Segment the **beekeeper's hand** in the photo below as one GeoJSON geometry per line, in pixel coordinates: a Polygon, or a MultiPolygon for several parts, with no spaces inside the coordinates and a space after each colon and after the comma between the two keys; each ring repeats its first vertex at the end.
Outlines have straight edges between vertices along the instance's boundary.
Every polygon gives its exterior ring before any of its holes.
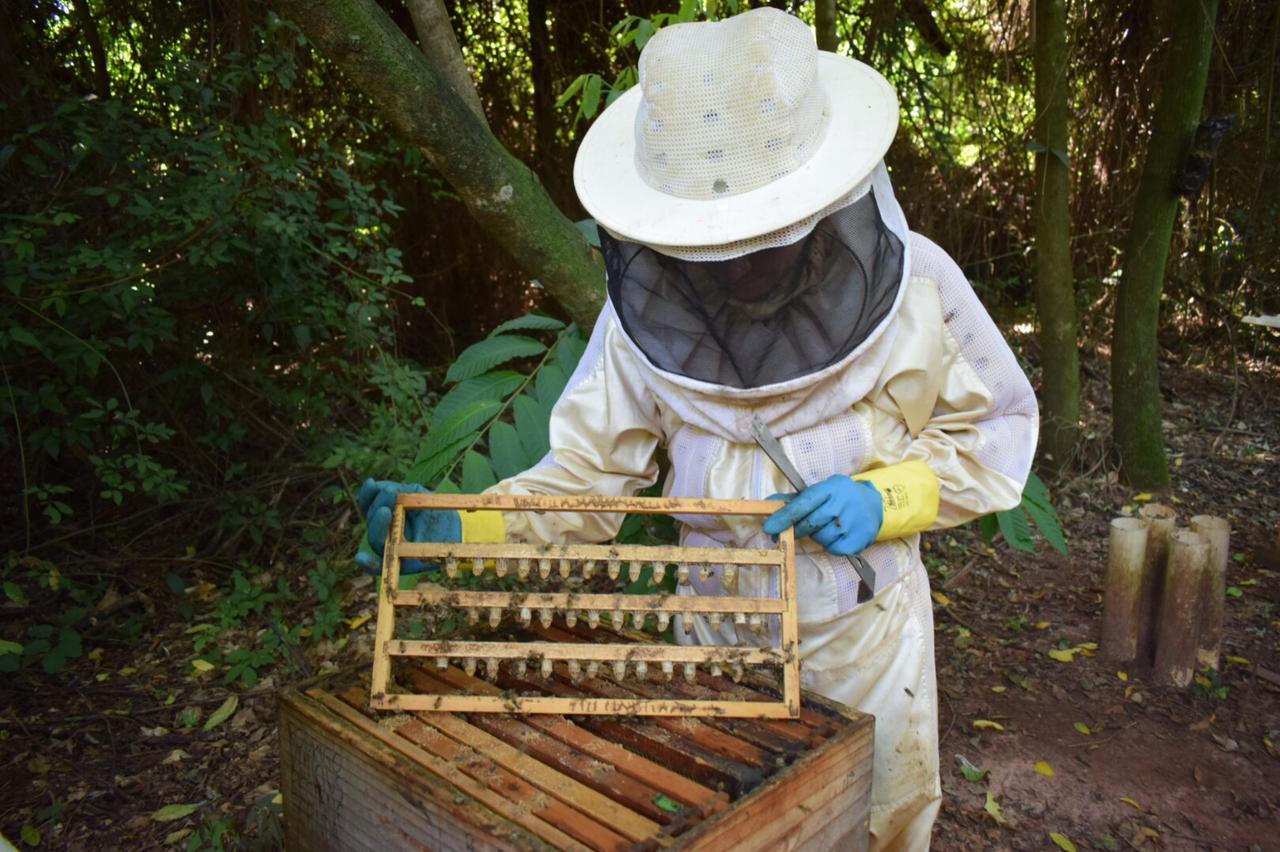
{"type": "Polygon", "coordinates": [[[787,498],[788,502],[765,521],[763,530],[773,536],[794,525],[796,538],[808,536],[821,545],[830,553],[839,556],[851,556],[860,552],[877,539],[884,519],[884,505],[879,491],[870,482],[856,481],[847,476],[836,475],[787,498]]]}
{"type": "MultiPolygon", "coordinates": [[[[356,553],[356,563],[368,573],[380,574],[385,542],[390,528],[397,495],[401,493],[430,493],[428,488],[416,483],[402,483],[386,480],[378,481],[371,478],[364,482],[358,495],[359,508],[367,523],[367,540],[372,553],[362,550],[356,553]]],[[[458,512],[453,510],[411,510],[406,513],[404,533],[405,540],[413,542],[461,542],[462,525],[458,512]]],[[[401,564],[401,573],[417,573],[437,566],[414,559],[404,559],[401,564]]]]}

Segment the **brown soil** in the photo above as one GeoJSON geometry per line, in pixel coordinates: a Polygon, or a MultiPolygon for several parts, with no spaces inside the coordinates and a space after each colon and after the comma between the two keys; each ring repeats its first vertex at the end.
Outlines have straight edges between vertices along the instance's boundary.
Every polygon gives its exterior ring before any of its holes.
{"type": "MultiPolygon", "coordinates": [[[[1172,493],[1154,496],[1177,509],[1181,524],[1197,513],[1228,517],[1234,529],[1228,583],[1242,594],[1227,599],[1225,653],[1245,662],[1226,662],[1209,683],[1186,690],[1159,687],[1144,666],[1119,666],[1077,653],[1069,664],[1048,657],[1048,649],[1097,642],[1108,521],[1140,504],[1134,491],[1118,484],[1106,465],[1053,489],[1072,547],[1067,559],[1044,547],[1033,557],[997,544],[995,557],[983,553],[981,542],[961,531],[933,543],[940,564],[971,568],[966,575],[936,570],[933,585],[950,599],[947,606],[935,606],[944,805],[934,836],[936,849],[1055,849],[1050,833],[1058,833],[1078,849],[1187,849],[1240,850],[1280,848],[1280,648],[1277,643],[1280,555],[1274,550],[1280,525],[1280,423],[1276,377],[1253,376],[1236,387],[1230,378],[1188,369],[1166,369],[1166,416],[1175,468],[1172,493]],[[957,754],[989,774],[979,782],[965,779],[957,754]],[[1007,823],[1001,825],[985,809],[989,789],[1007,823]],[[973,727],[979,719],[997,721],[1004,730],[973,727]],[[1052,777],[1035,772],[1039,760],[1050,765],[1052,777]]],[[[1106,413],[1100,404],[1092,415],[1102,423],[1106,413]]]]}

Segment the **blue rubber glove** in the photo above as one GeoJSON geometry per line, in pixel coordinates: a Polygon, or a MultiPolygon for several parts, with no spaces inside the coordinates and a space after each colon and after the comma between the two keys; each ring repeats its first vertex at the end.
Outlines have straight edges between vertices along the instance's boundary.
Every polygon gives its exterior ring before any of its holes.
{"type": "Polygon", "coordinates": [[[786,505],[775,512],[765,521],[763,528],[766,533],[775,536],[794,525],[796,538],[809,536],[835,556],[853,556],[874,542],[883,522],[884,510],[882,497],[874,485],[835,474],[822,482],[808,487],[798,494],[791,496],[786,505]]]}
{"type": "MultiPolygon", "coordinates": [[[[359,551],[356,555],[356,563],[367,572],[375,575],[381,573],[385,541],[390,528],[397,495],[401,493],[431,493],[423,486],[416,483],[401,483],[393,481],[376,481],[370,477],[362,485],[357,500],[361,511],[367,523],[367,540],[374,553],[359,551]]],[[[461,542],[461,518],[455,510],[413,510],[406,513],[404,539],[413,542],[461,542]]],[[[408,574],[416,573],[439,566],[414,559],[406,559],[401,561],[401,572],[408,574]]]]}

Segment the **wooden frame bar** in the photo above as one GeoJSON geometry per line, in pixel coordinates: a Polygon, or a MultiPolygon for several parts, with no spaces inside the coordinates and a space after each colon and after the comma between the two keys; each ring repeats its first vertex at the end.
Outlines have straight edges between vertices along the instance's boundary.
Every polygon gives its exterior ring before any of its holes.
{"type": "Polygon", "coordinates": [[[658,663],[665,661],[676,663],[723,663],[738,662],[744,665],[784,665],[789,659],[780,649],[728,646],[693,646],[544,642],[498,642],[431,640],[424,641],[392,640],[388,646],[388,654],[395,656],[468,658],[508,660],[541,660],[562,661],[575,660],[606,662],[616,661],[658,663]]]}
{"type": "Polygon", "coordinates": [[[374,710],[656,716],[725,716],[767,719],[796,718],[800,713],[799,644],[794,533],[788,529],[779,536],[777,549],[689,548],[674,546],[415,543],[402,540],[407,509],[476,510],[766,516],[778,509],[774,501],[585,496],[402,494],[398,498],[384,554],[369,704],[374,710]],[[779,667],[782,671],[781,701],[682,699],[673,691],[670,697],[570,697],[551,695],[393,693],[390,680],[392,657],[434,657],[441,665],[464,660],[470,673],[478,663],[540,664],[547,675],[555,662],[569,663],[571,676],[579,676],[578,663],[612,665],[618,678],[632,665],[639,674],[657,663],[669,678],[675,665],[684,666],[689,677],[697,665],[732,667],[736,677],[748,666],[779,667]],[[400,560],[408,558],[467,563],[468,573],[483,574],[482,566],[498,560],[535,562],[556,561],[597,562],[616,578],[621,563],[676,564],[682,569],[711,565],[777,568],[778,597],[655,594],[643,595],[558,592],[528,593],[463,589],[399,590],[400,560]],[[568,625],[581,613],[611,613],[648,614],[664,617],[693,615],[732,616],[740,625],[746,617],[759,628],[771,623],[777,628],[778,647],[649,645],[597,642],[403,640],[395,638],[396,607],[449,607],[473,615],[483,610],[496,626],[503,615],[518,613],[526,625],[535,610],[544,625],[550,624],[548,611],[569,615],[568,625]]]}
{"type": "Polygon", "coordinates": [[[545,593],[513,594],[508,592],[435,590],[427,591],[399,591],[393,595],[393,604],[397,606],[417,606],[445,604],[461,608],[502,608],[506,612],[526,608],[531,610],[552,609],[558,610],[599,611],[690,613],[733,613],[782,614],[787,611],[784,600],[734,596],[625,595],[578,593],[545,593]]]}
{"type": "Polygon", "coordinates": [[[523,696],[518,698],[475,695],[398,694],[386,696],[382,702],[370,704],[374,709],[407,712],[436,711],[444,713],[503,713],[577,715],[728,717],[768,719],[794,718],[787,704],[776,702],[691,699],[654,700],[627,698],[588,698],[549,696],[523,696]]]}
{"type": "Polygon", "coordinates": [[[698,498],[622,497],[595,495],[514,495],[492,494],[468,495],[433,493],[398,494],[397,505],[410,509],[452,509],[460,511],[500,510],[505,511],[620,513],[653,514],[700,514],[746,516],[768,516],[781,507],[777,501],[763,500],[718,500],[698,498]]]}
{"type": "Polygon", "coordinates": [[[462,561],[478,559],[540,559],[609,562],[623,562],[755,565],[780,565],[781,552],[774,550],[628,545],[562,545],[470,543],[428,543],[400,542],[400,557],[437,560],[453,558],[462,561]]]}

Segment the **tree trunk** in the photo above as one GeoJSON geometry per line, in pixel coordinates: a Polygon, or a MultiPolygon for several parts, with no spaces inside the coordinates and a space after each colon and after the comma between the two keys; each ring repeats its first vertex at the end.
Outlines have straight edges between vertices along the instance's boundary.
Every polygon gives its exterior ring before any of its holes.
{"type": "Polygon", "coordinates": [[[407,0],[406,4],[411,15],[421,48],[429,61],[449,83],[455,92],[462,98],[477,117],[488,126],[486,117],[472,78],[460,50],[457,39],[442,0],[407,0]]]}
{"type": "Polygon", "coordinates": [[[104,100],[110,97],[110,77],[100,32],[89,7],[87,0],[73,0],[73,4],[80,21],[82,33],[88,43],[93,63],[96,95],[104,100]]]}
{"type": "Polygon", "coordinates": [[[1061,0],[1035,0],[1035,138],[1042,148],[1035,155],[1036,262],[1035,286],[1040,322],[1040,342],[1043,379],[1040,397],[1043,407],[1041,442],[1044,455],[1054,470],[1061,470],[1073,459],[1079,435],[1080,397],[1080,375],[1077,322],[1070,241],[1068,145],[1068,89],[1065,0],[1061,0]]]}
{"type": "Polygon", "coordinates": [[[924,41],[940,55],[945,57],[949,55],[952,49],[941,30],[926,0],[903,0],[902,5],[903,10],[913,24],[924,41]]]}
{"type": "Polygon", "coordinates": [[[1204,95],[1218,0],[1169,0],[1172,23],[1172,31],[1161,93],[1129,231],[1124,244],[1121,276],[1115,312],[1111,372],[1114,441],[1121,456],[1121,473],[1126,481],[1139,488],[1165,488],[1169,479],[1161,425],[1162,415],[1158,378],[1157,341],[1160,299],[1178,200],[1173,188],[1174,174],[1188,151],[1198,121],[1204,95]]]}
{"type": "Polygon", "coordinates": [[[448,180],[480,224],[532,275],[538,279],[581,327],[590,328],[604,301],[603,270],[593,259],[589,246],[570,220],[559,211],[533,173],[506,150],[451,85],[447,77],[408,40],[373,0],[274,0],[281,15],[295,21],[317,48],[327,54],[380,109],[408,142],[421,146],[434,167],[448,180]]]}
{"type": "Polygon", "coordinates": [[[530,66],[533,88],[533,119],[536,149],[536,165],[539,176],[552,198],[562,202],[567,199],[572,203],[573,194],[568,179],[571,169],[559,169],[559,146],[557,139],[556,92],[552,61],[552,35],[547,23],[548,9],[547,0],[527,0],[527,11],[529,22],[529,48],[530,66]]]}
{"type": "Polygon", "coordinates": [[[817,45],[820,50],[834,52],[838,51],[838,39],[836,23],[837,7],[835,0],[815,0],[815,8],[814,15],[817,45]]]}

